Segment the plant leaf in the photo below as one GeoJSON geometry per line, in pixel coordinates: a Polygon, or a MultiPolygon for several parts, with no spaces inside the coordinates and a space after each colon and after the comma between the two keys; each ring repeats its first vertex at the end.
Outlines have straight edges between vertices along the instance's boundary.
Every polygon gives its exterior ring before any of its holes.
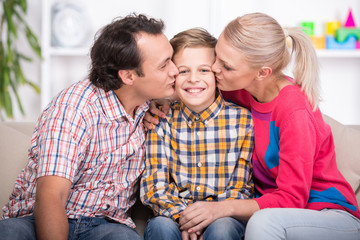
{"type": "Polygon", "coordinates": [[[6,91],[2,94],[4,94],[4,105],[6,114],[9,118],[13,118],[13,114],[12,103],[11,97],[8,91],[6,91]]]}
{"type": "Polygon", "coordinates": [[[22,105],[21,100],[18,94],[18,87],[14,85],[14,82],[12,82],[11,85],[12,89],[18,104],[18,106],[22,114],[24,114],[24,110],[22,105]]]}
{"type": "Polygon", "coordinates": [[[3,8],[6,19],[6,21],[8,29],[9,34],[7,35],[11,35],[11,33],[13,34],[16,39],[17,37],[17,32],[16,27],[15,27],[13,22],[12,15],[14,11],[13,10],[13,4],[10,6],[11,3],[4,2],[3,4],[3,8]]]}
{"type": "Polygon", "coordinates": [[[28,26],[26,24],[26,36],[29,43],[34,52],[38,55],[37,56],[41,58],[42,54],[41,53],[41,48],[38,40],[36,36],[28,26]]]}

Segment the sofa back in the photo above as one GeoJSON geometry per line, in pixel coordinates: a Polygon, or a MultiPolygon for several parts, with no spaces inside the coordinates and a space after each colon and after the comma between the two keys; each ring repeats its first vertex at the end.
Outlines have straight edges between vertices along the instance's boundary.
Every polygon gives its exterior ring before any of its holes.
{"type": "MultiPolygon", "coordinates": [[[[34,128],[34,123],[0,122],[0,182],[1,180],[0,189],[0,207],[4,206],[7,202],[10,194],[12,190],[14,181],[27,162],[27,155],[30,144],[32,132],[34,128]]],[[[360,126],[351,127],[343,125],[328,116],[324,115],[324,120],[331,126],[333,134],[337,159],[338,168],[354,190],[359,206],[360,200],[360,132],[356,128],[360,129],[360,126]]]]}

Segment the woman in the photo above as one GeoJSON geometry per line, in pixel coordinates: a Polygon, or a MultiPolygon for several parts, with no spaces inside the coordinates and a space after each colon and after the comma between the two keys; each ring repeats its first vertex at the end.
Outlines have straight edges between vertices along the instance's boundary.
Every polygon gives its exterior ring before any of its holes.
{"type": "Polygon", "coordinates": [[[283,29],[276,20],[262,13],[253,13],[237,18],[229,23],[220,36],[216,48],[216,61],[212,67],[216,75],[218,86],[226,100],[231,101],[251,109],[254,121],[255,143],[253,158],[254,178],[257,195],[253,200],[232,200],[215,203],[197,202],[182,212],[179,222],[183,229],[193,232],[199,231],[210,221],[219,217],[232,216],[241,219],[250,219],[246,228],[245,239],[360,239],[360,214],[353,190],[337,169],[333,138],[330,127],[323,121],[319,107],[319,77],[316,53],[309,38],[300,29],[294,28],[283,29]],[[291,53],[294,57],[294,80],[286,76],[282,72],[290,63],[291,53]]]}

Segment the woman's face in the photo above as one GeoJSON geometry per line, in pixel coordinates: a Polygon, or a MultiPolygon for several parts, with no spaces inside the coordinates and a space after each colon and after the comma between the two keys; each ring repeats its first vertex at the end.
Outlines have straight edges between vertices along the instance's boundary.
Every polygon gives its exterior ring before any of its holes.
{"type": "Polygon", "coordinates": [[[253,83],[258,71],[250,68],[248,64],[245,60],[240,51],[232,46],[230,44],[221,34],[220,36],[215,49],[216,53],[216,62],[212,65],[212,69],[215,73],[217,82],[217,86],[220,90],[229,91],[237,90],[242,89],[247,89],[251,87],[253,83]]]}

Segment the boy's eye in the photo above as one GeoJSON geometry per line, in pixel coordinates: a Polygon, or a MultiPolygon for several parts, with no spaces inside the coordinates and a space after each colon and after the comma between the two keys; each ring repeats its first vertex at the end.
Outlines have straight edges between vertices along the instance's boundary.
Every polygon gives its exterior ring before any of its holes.
{"type": "Polygon", "coordinates": [[[208,69],[201,69],[200,72],[210,72],[210,70],[208,69]]]}
{"type": "Polygon", "coordinates": [[[181,70],[180,69],[179,74],[185,74],[189,71],[185,70],[181,70]]]}

